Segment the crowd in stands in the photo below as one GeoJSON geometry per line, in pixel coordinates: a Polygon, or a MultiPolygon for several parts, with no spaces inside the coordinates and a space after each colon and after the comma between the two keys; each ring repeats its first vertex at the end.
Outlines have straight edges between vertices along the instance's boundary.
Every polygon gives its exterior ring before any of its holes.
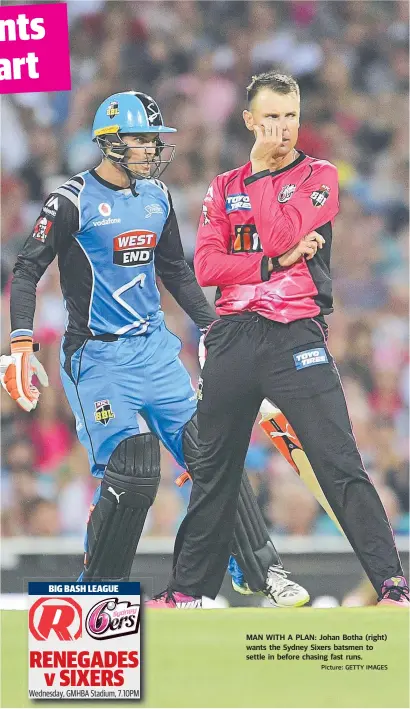
{"type": "MultiPolygon", "coordinates": [[[[404,1],[337,1],[311,0],[279,2],[190,1],[110,2],[83,0],[68,2],[71,44],[72,92],[17,94],[2,97],[1,165],[2,307],[1,352],[8,352],[9,327],[8,308],[10,280],[14,262],[49,192],[75,173],[96,166],[101,156],[90,135],[93,115],[100,102],[114,92],[133,89],[148,92],[158,100],[167,124],[178,128],[176,158],[164,175],[174,201],[187,260],[191,263],[202,200],[213,176],[248,161],[252,138],[243,125],[241,114],[245,103],[245,88],[254,74],[274,67],[293,74],[301,86],[302,122],[298,147],[308,154],[327,159],[338,167],[341,188],[340,213],[335,222],[332,253],[335,311],[328,319],[330,330],[329,347],[339,365],[354,430],[368,472],[380,494],[396,535],[409,533],[408,436],[409,376],[408,328],[408,3],[404,1]]],[[[90,476],[86,452],[76,440],[74,421],[59,380],[59,345],[66,321],[55,262],[39,282],[34,338],[41,343],[40,357],[50,377],[51,386],[43,392],[36,411],[27,415],[1,392],[2,460],[2,535],[82,535],[96,481],[90,476]]],[[[246,463],[270,530],[279,535],[339,534],[312,497],[256,424],[246,463]]],[[[146,535],[173,536],[182,518],[190,486],[179,489],[173,482],[181,471],[167,451],[162,451],[162,484],[146,524],[146,535]]],[[[195,383],[198,377],[197,329],[161,287],[167,326],[183,340],[182,358],[195,383]]],[[[204,291],[211,302],[214,298],[214,288],[204,291]]]]}

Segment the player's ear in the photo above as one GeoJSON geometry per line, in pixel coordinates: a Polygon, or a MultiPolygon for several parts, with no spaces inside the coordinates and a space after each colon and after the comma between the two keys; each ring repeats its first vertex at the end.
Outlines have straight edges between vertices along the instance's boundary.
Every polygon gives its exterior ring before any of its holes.
{"type": "Polygon", "coordinates": [[[253,132],[254,132],[254,119],[253,115],[250,111],[245,109],[243,112],[243,118],[247,129],[253,132]]]}

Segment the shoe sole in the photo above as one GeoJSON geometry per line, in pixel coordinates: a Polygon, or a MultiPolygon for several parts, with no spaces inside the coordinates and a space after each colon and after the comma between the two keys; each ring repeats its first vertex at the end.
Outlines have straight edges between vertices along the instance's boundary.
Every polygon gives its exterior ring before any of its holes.
{"type": "Polygon", "coordinates": [[[307,604],[310,600],[310,596],[309,594],[304,598],[291,605],[287,606],[282,605],[278,604],[272,599],[266,595],[263,591],[254,592],[249,589],[244,589],[243,587],[239,586],[232,580],[232,585],[233,589],[241,595],[245,596],[254,595],[258,595],[268,599],[271,604],[275,607],[282,608],[292,608],[301,607],[307,604]]]}
{"type": "Polygon", "coordinates": [[[271,598],[265,594],[261,591],[257,594],[268,599],[271,604],[275,607],[282,608],[296,608],[301,607],[305,605],[310,601],[310,597],[308,593],[307,597],[302,599],[291,605],[287,606],[278,604],[271,598]]]}
{"type": "Polygon", "coordinates": [[[235,591],[241,595],[247,596],[252,595],[255,593],[248,588],[245,589],[244,587],[237,585],[232,579],[232,586],[235,591]]]}

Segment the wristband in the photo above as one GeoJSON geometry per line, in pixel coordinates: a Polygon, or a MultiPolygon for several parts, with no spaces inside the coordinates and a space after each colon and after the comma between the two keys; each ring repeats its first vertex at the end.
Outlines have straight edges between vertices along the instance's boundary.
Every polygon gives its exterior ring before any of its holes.
{"type": "Polygon", "coordinates": [[[279,258],[281,257],[271,257],[272,271],[272,272],[276,272],[281,271],[283,267],[280,265],[279,258]]]}

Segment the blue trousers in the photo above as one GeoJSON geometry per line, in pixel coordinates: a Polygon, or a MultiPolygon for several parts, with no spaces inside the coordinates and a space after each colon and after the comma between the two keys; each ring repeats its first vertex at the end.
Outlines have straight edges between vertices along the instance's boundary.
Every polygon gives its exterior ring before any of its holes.
{"type": "Polygon", "coordinates": [[[150,430],[155,433],[180,465],[184,466],[182,443],[183,429],[196,410],[196,396],[189,375],[179,358],[182,342],[162,324],[148,336],[123,337],[112,343],[89,339],[68,357],[62,344],[60,361],[63,386],[76,420],[77,436],[87,450],[92,474],[102,479],[109,457],[121,440],[139,433],[137,413],[145,419],[150,430]]]}
{"type": "MultiPolygon", "coordinates": [[[[146,336],[124,337],[112,342],[88,340],[76,349],[66,347],[63,339],[60,352],[61,378],[66,395],[75,417],[78,438],[87,450],[92,475],[102,478],[109,459],[118,444],[124,439],[140,432],[137,419],[137,413],[144,418],[151,432],[155,433],[181,466],[185,467],[183,452],[183,435],[184,427],[196,411],[196,395],[189,375],[179,358],[182,342],[162,324],[153,332],[146,336]]],[[[234,577],[242,572],[232,558],[229,570],[234,577]]],[[[94,493],[93,505],[97,504],[100,494],[100,486],[94,493]]],[[[85,552],[87,548],[87,534],[85,540],[85,552]]]]}

